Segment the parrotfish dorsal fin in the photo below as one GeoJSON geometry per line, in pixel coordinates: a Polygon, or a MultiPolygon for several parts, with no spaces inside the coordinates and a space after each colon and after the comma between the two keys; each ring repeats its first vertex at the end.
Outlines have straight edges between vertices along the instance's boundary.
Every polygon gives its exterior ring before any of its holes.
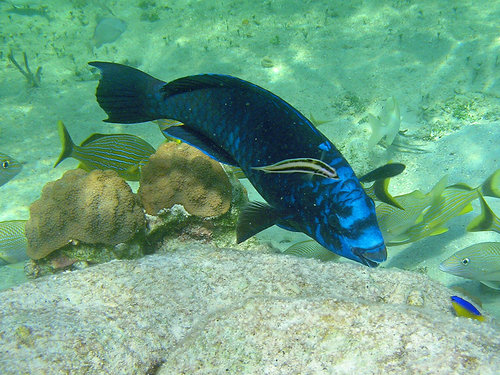
{"type": "Polygon", "coordinates": [[[166,97],[187,92],[204,89],[212,88],[232,88],[244,91],[248,91],[257,93],[261,96],[263,100],[271,102],[280,110],[299,116],[304,122],[308,126],[317,132],[313,124],[303,115],[284,100],[267,90],[259,86],[232,76],[216,74],[201,74],[180,78],[172,81],[163,86],[160,90],[166,97]]]}

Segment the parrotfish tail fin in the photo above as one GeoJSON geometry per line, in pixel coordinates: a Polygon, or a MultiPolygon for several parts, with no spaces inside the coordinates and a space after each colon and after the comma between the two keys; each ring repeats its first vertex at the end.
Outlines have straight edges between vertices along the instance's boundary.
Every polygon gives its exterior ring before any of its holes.
{"type": "Polygon", "coordinates": [[[495,231],[500,233],[500,220],[491,209],[482,195],[480,193],[479,197],[481,208],[481,213],[470,222],[467,227],[466,230],[470,232],[485,231],[495,231]]]}
{"type": "Polygon", "coordinates": [[[58,121],[58,130],[62,145],[62,150],[60,155],[58,159],[54,165],[54,168],[61,162],[65,159],[71,156],[72,152],[73,152],[74,144],[63,122],[62,121],[58,121]]]}
{"type": "Polygon", "coordinates": [[[237,243],[240,243],[244,241],[263,230],[277,223],[279,217],[277,210],[265,203],[261,202],[250,202],[241,212],[239,216],[236,229],[237,243]]]}
{"type": "Polygon", "coordinates": [[[89,62],[89,65],[93,66],[99,69],[101,73],[101,77],[96,92],[96,97],[99,104],[103,110],[107,113],[108,117],[104,122],[119,123],[135,123],[149,121],[162,118],[162,116],[157,115],[155,109],[158,105],[161,98],[159,90],[166,83],[134,68],[114,63],[104,62],[89,62]]]}
{"type": "Polygon", "coordinates": [[[369,140],[368,141],[368,148],[371,149],[386,135],[387,129],[380,119],[370,114],[368,114],[368,122],[371,128],[372,132],[372,133],[369,140]]]}
{"type": "Polygon", "coordinates": [[[485,196],[489,196],[493,197],[500,198],[500,169],[498,169],[491,175],[490,175],[480,187],[479,189],[481,193],[485,196]]]}

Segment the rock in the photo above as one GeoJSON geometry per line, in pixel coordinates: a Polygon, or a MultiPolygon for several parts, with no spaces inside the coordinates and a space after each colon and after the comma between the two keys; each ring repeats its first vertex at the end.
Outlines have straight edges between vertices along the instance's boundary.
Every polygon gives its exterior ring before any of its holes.
{"type": "Polygon", "coordinates": [[[34,373],[193,374],[314,374],[318,373],[391,374],[414,373],[494,374],[500,363],[500,332],[489,319],[484,323],[453,316],[448,296],[456,293],[421,274],[391,269],[370,269],[357,264],[325,262],[276,254],[213,248],[208,246],[192,246],[163,255],[152,255],[137,260],[115,261],[82,270],[38,279],[0,293],[0,374],[34,373]],[[407,304],[416,294],[422,306],[407,304]]]}
{"type": "Polygon", "coordinates": [[[160,210],[170,208],[176,204],[182,205],[189,214],[201,217],[209,217],[222,215],[229,210],[232,197],[232,188],[228,178],[220,164],[193,147],[183,143],[168,142],[161,145],[156,152],[151,156],[149,161],[141,170],[141,176],[138,194],[147,214],[156,216],[160,210]]]}
{"type": "Polygon", "coordinates": [[[27,255],[33,259],[40,259],[71,242],[83,242],[87,244],[95,244],[114,245],[131,240],[135,234],[143,229],[145,224],[144,213],[130,187],[116,172],[108,170],[104,171],[96,170],[88,173],[80,169],[67,171],[61,179],[46,184],[42,191],[41,198],[33,203],[30,207],[30,218],[26,224],[25,230],[28,243],[27,255]]]}

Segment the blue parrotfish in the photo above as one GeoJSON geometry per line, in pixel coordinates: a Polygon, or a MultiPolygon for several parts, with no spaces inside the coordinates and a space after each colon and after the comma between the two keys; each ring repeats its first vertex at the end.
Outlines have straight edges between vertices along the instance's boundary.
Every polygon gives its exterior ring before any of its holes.
{"type": "Polygon", "coordinates": [[[484,321],[484,317],[474,305],[458,296],[451,296],[451,302],[457,316],[462,317],[473,319],[480,321],[484,321]]]}
{"type": "Polygon", "coordinates": [[[138,181],[140,178],[140,169],[149,159],[149,157],[156,151],[150,144],[139,137],[129,134],[103,134],[95,133],[82,142],[80,146],[75,145],[62,121],[58,121],[58,129],[62,144],[62,151],[54,167],[70,156],[80,161],[79,168],[89,171],[96,169],[104,170],[108,169],[116,171],[123,178],[130,181],[138,181]]]}
{"type": "Polygon", "coordinates": [[[0,153],[0,187],[6,183],[14,177],[21,171],[22,167],[22,163],[5,154],[0,153]]]}
{"type": "Polygon", "coordinates": [[[135,123],[167,118],[179,121],[184,125],[167,127],[163,133],[197,148],[219,162],[239,167],[266,202],[253,202],[243,209],[237,222],[236,237],[238,244],[274,224],[288,230],[303,232],[334,253],[372,267],[386,260],[386,248],[377,223],[374,203],[367,195],[349,164],[328,138],[324,135],[301,113],[278,96],[254,84],[232,76],[211,74],[189,76],[166,83],[132,67],[106,62],[89,62],[101,71],[101,78],[96,91],[97,100],[108,116],[107,123],[135,123]],[[276,169],[285,168],[282,174],[276,169]]]}

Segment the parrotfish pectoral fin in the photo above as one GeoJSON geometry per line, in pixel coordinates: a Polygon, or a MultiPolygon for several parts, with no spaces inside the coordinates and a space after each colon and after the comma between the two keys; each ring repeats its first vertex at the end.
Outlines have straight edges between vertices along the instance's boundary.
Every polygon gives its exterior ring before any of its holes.
{"type": "Polygon", "coordinates": [[[241,212],[238,219],[236,231],[237,239],[237,243],[241,243],[251,237],[263,230],[275,224],[280,218],[279,212],[275,209],[266,203],[260,202],[250,202],[241,212]]]}
{"type": "Polygon", "coordinates": [[[109,118],[103,121],[115,123],[135,123],[149,121],[160,118],[151,114],[152,107],[151,96],[157,93],[160,87],[166,83],[157,79],[137,69],[119,64],[107,62],[99,62],[95,61],[88,64],[95,67],[101,71],[101,77],[96,92],[96,97],[99,104],[107,114],[109,118]]]}
{"type": "Polygon", "coordinates": [[[172,137],[180,140],[191,146],[196,148],[215,160],[221,163],[234,166],[238,166],[237,162],[223,149],[207,137],[186,125],[187,126],[173,126],[163,130],[162,133],[167,137],[172,137]]]}

